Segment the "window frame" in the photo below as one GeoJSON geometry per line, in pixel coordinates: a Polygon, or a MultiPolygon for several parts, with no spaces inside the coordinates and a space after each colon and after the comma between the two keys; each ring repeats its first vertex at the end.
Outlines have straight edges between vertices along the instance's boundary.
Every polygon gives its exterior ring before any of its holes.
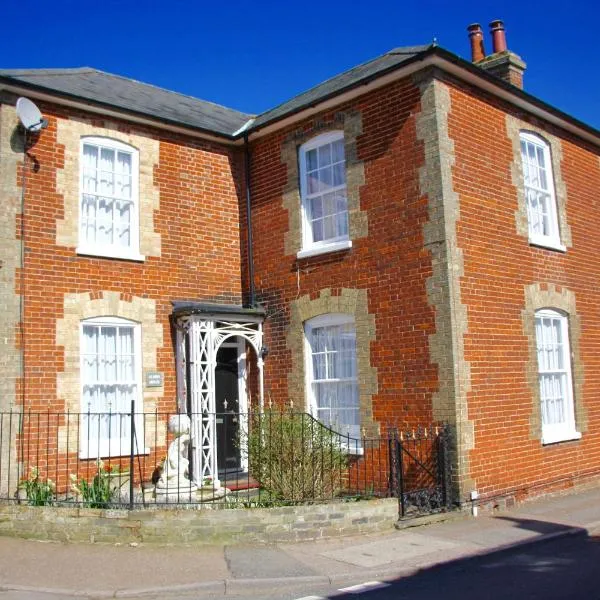
{"type": "Polygon", "coordinates": [[[362,437],[360,433],[362,417],[360,405],[360,396],[357,341],[356,336],[356,323],[353,315],[341,313],[328,313],[311,318],[304,322],[305,371],[306,409],[316,420],[322,423],[318,415],[319,408],[313,389],[314,378],[313,361],[313,354],[311,340],[314,329],[352,324],[354,328],[355,344],[355,370],[356,374],[354,383],[358,400],[357,408],[359,420],[359,435],[355,437],[340,431],[340,446],[349,453],[356,454],[363,454],[362,437]]]}
{"type": "Polygon", "coordinates": [[[82,136],[80,140],[79,153],[79,179],[78,202],[78,245],[76,249],[76,254],[139,261],[144,261],[145,257],[140,252],[140,221],[139,174],[139,150],[133,146],[110,137],[96,136],[82,136]],[[81,228],[83,219],[82,202],[84,190],[84,145],[90,145],[100,148],[105,148],[119,152],[128,152],[131,156],[131,201],[132,205],[130,225],[130,244],[128,248],[121,247],[114,244],[105,244],[93,243],[83,239],[81,228]]]}
{"type": "Polygon", "coordinates": [[[552,156],[551,147],[547,140],[535,133],[524,130],[519,131],[519,147],[521,166],[523,174],[523,183],[525,199],[525,208],[527,216],[528,232],[529,243],[536,246],[540,246],[565,252],[567,247],[561,242],[561,238],[558,209],[554,177],[554,166],[552,160],[552,156]],[[549,221],[551,232],[547,235],[541,235],[532,231],[532,221],[530,217],[530,206],[528,189],[537,189],[532,187],[528,187],[525,181],[525,171],[526,167],[521,146],[523,142],[530,144],[542,149],[545,164],[547,183],[547,190],[538,190],[549,194],[549,221]]]}
{"type": "MultiPolygon", "coordinates": [[[[535,311],[534,318],[535,344],[540,411],[540,420],[542,432],[542,444],[546,445],[564,441],[580,439],[582,434],[577,431],[575,419],[574,392],[572,373],[572,360],[570,347],[569,326],[569,319],[568,314],[553,308],[543,308],[535,311]],[[563,359],[565,379],[565,392],[564,405],[565,419],[562,423],[548,424],[544,423],[544,415],[542,391],[542,379],[545,373],[541,367],[539,358],[540,350],[540,341],[538,337],[538,319],[550,318],[559,321],[561,330],[563,359]]],[[[548,372],[557,372],[558,368],[548,372]]]]}
{"type": "MultiPolygon", "coordinates": [[[[348,232],[345,236],[338,236],[317,242],[313,241],[313,231],[309,216],[309,209],[308,204],[311,198],[308,194],[307,183],[307,152],[340,140],[345,141],[344,131],[338,130],[323,133],[312,138],[299,147],[299,167],[301,210],[301,234],[302,242],[301,249],[297,254],[298,259],[351,248],[352,244],[350,237],[350,216],[348,206],[346,209],[348,232]]],[[[347,203],[348,201],[347,159],[344,143],[344,187],[347,203]]],[[[336,189],[340,190],[343,186],[337,186],[336,189]]]]}
{"type": "MultiPolygon", "coordinates": [[[[144,440],[143,393],[142,362],[143,358],[141,332],[141,323],[120,317],[110,316],[101,316],[84,319],[80,321],[79,340],[79,363],[80,369],[79,386],[80,424],[80,448],[79,457],[83,459],[104,458],[113,458],[131,455],[130,440],[123,437],[96,440],[93,444],[89,427],[85,422],[88,414],[88,409],[84,404],[84,388],[86,384],[84,380],[85,367],[84,362],[84,330],[86,326],[107,327],[127,327],[132,329],[133,333],[134,378],[136,388],[134,425],[136,433],[136,448],[135,455],[147,454],[149,449],[145,448],[144,440]],[[122,440],[126,440],[125,445],[122,440]]],[[[123,414],[115,412],[110,414],[123,414]]],[[[131,414],[129,409],[126,414],[131,414]]]]}

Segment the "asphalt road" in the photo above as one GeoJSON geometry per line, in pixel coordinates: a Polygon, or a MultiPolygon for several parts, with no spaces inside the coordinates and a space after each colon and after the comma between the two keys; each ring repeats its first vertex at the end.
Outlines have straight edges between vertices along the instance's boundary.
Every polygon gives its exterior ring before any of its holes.
{"type": "MultiPolygon", "coordinates": [[[[570,536],[512,551],[494,553],[487,556],[468,559],[426,570],[416,575],[396,582],[384,589],[367,591],[357,596],[364,600],[431,600],[461,600],[476,598],[488,600],[525,599],[529,600],[600,599],[600,537],[570,536]]],[[[336,599],[357,598],[356,594],[330,595],[336,599]]]]}

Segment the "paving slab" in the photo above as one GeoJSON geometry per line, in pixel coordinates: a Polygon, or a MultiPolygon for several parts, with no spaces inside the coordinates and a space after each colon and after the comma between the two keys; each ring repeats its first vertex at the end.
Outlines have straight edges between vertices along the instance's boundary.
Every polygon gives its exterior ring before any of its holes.
{"type": "Polygon", "coordinates": [[[225,548],[225,557],[231,577],[240,578],[257,579],[291,577],[304,577],[316,575],[318,571],[298,561],[276,547],[254,547],[237,546],[225,548]]]}
{"type": "Polygon", "coordinates": [[[322,553],[322,555],[350,565],[354,565],[365,568],[373,568],[407,560],[420,556],[456,548],[456,543],[414,533],[402,531],[392,538],[360,545],[347,547],[322,553]]]}

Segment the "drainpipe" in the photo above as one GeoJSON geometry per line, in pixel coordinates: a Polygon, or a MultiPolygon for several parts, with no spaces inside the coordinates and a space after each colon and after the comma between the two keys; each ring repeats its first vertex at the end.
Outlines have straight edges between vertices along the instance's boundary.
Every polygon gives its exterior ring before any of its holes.
{"type": "Polygon", "coordinates": [[[245,162],[245,176],[246,198],[247,237],[248,268],[249,280],[249,303],[250,307],[255,307],[255,302],[254,267],[253,250],[252,219],[251,214],[251,198],[250,175],[250,155],[248,141],[248,135],[245,131],[244,136],[245,162]]]}

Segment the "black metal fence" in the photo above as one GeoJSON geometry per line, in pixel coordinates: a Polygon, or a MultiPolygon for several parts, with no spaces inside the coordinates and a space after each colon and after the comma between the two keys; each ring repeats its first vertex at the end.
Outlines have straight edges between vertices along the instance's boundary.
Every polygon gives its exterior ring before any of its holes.
{"type": "Polygon", "coordinates": [[[407,431],[394,432],[392,444],[392,476],[395,493],[399,500],[399,517],[404,518],[448,510],[451,504],[450,430],[448,426],[433,426],[425,428],[421,427],[407,431]]]}
{"type": "Polygon", "coordinates": [[[75,505],[96,508],[136,508],[171,505],[213,508],[262,507],[327,501],[336,499],[357,500],[364,498],[399,496],[403,515],[410,514],[409,505],[439,509],[438,492],[424,493],[430,483],[438,480],[446,459],[444,428],[432,429],[428,435],[409,438],[390,428],[385,436],[356,438],[329,428],[305,413],[275,410],[243,414],[233,412],[184,416],[171,413],[136,413],[133,406],[129,413],[12,412],[0,414],[0,500],[33,505],[75,505]],[[192,438],[204,448],[192,448],[192,438]]]}

